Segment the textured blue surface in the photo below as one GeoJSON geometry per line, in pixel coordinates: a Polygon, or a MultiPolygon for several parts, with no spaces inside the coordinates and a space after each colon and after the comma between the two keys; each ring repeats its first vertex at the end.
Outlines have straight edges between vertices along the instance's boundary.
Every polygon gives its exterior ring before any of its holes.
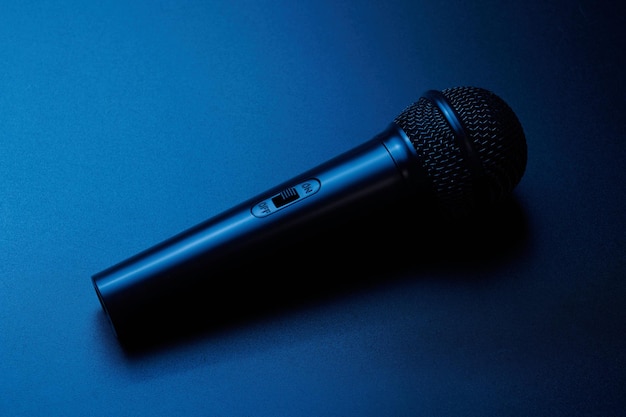
{"type": "MultiPolygon", "coordinates": [[[[3,1],[0,10],[0,416],[234,415],[303,416],[429,415],[482,416],[625,415],[626,369],[625,145],[625,16],[616,2],[474,1],[294,2],[108,1],[3,1]],[[121,350],[107,324],[89,278],[94,273],[371,138],[425,90],[469,84],[493,90],[513,107],[525,128],[529,149],[529,167],[516,192],[526,229],[511,250],[473,260],[446,257],[423,259],[419,232],[382,244],[402,247],[403,262],[369,256],[347,264],[320,265],[332,276],[366,276],[374,285],[356,285],[347,295],[314,301],[301,308],[281,308],[276,315],[246,320],[168,347],[132,356],[121,350]]],[[[498,244],[476,241],[488,252],[498,244]]]]}

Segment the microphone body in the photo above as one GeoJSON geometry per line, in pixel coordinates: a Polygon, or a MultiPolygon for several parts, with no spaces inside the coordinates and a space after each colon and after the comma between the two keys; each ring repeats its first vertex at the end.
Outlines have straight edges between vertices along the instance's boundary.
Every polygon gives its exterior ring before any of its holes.
{"type": "MultiPolygon", "coordinates": [[[[179,234],[93,276],[93,281],[100,300],[117,335],[122,337],[148,325],[157,310],[168,309],[168,300],[178,295],[211,288],[212,274],[225,271],[234,264],[251,259],[258,254],[266,253],[308,235],[310,231],[333,223],[333,219],[352,218],[359,214],[399,201],[420,190],[427,193],[426,178],[417,161],[418,155],[404,132],[393,123],[387,129],[367,142],[179,234]]],[[[264,275],[272,271],[257,271],[251,266],[252,274],[264,275]]],[[[212,302],[209,294],[203,301],[212,302]]]]}
{"type": "MultiPolygon", "coordinates": [[[[214,313],[227,311],[241,297],[239,290],[263,299],[267,281],[278,275],[276,268],[301,276],[316,253],[294,253],[300,259],[293,259],[292,244],[316,235],[322,244],[333,237],[327,229],[358,221],[373,213],[377,224],[392,224],[396,213],[379,209],[418,199],[427,207],[435,207],[452,214],[466,213],[496,202],[509,194],[521,179],[526,166],[527,151],[524,133],[517,117],[504,101],[489,91],[474,87],[457,87],[440,91],[430,90],[396,117],[388,128],[367,142],[136,255],[92,276],[92,281],[102,306],[120,340],[146,337],[196,321],[215,320],[214,313]],[[241,279],[241,265],[245,265],[245,279],[241,279]],[[273,263],[262,262],[265,257],[271,258],[273,263]],[[315,234],[322,229],[326,234],[315,234]],[[282,263],[281,255],[288,258],[282,263]]],[[[358,230],[369,230],[371,224],[356,223],[358,230]]]]}

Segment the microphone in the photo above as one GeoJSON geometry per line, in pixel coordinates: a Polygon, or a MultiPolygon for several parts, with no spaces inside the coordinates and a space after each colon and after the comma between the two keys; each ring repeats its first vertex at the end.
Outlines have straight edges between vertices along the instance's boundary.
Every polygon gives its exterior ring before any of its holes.
{"type": "MultiPolygon", "coordinates": [[[[439,91],[429,90],[397,116],[387,128],[369,141],[154,246],[92,276],[92,281],[101,304],[119,340],[125,340],[205,318],[198,305],[220,302],[221,280],[233,280],[232,271],[235,266],[250,264],[251,280],[262,281],[272,277],[272,271],[255,269],[255,260],[268,254],[279,258],[281,250],[292,242],[350,220],[363,213],[371,213],[381,207],[394,207],[410,198],[437,207],[456,219],[493,205],[508,196],[520,181],[526,168],[527,150],[524,132],[518,119],[508,104],[489,90],[476,87],[455,87],[439,91]]],[[[244,285],[235,279],[233,286],[244,285]]],[[[290,259],[291,263],[298,264],[298,259],[290,259]]]]}

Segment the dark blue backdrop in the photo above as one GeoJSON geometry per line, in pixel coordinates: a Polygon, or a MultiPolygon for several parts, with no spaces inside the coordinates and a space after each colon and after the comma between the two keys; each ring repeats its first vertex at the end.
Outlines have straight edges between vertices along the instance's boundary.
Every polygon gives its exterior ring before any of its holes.
{"type": "Polygon", "coordinates": [[[313,2],[203,1],[8,1],[0,4],[0,414],[8,416],[120,416],[124,415],[253,416],[487,416],[626,415],[626,315],[624,185],[626,88],[623,81],[626,16],[616,1],[317,1],[313,2]],[[379,260],[375,251],[331,264],[320,258],[319,271],[351,281],[347,292],[310,298],[301,306],[282,307],[274,314],[251,317],[164,347],[129,356],[120,348],[105,320],[89,278],[94,273],[371,138],[425,90],[471,84],[493,90],[513,107],[525,128],[529,150],[528,169],[515,195],[519,212],[485,236],[463,242],[471,256],[453,239],[430,248],[419,236],[420,220],[383,243],[379,260]]]}

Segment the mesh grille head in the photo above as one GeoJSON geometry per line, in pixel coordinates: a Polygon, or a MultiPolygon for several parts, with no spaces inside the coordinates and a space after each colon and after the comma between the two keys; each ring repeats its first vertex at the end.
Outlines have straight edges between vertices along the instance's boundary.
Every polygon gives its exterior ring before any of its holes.
{"type": "Polygon", "coordinates": [[[423,97],[405,109],[394,121],[405,132],[412,143],[432,184],[435,195],[444,205],[455,211],[464,210],[496,201],[509,194],[519,182],[525,170],[527,158],[527,151],[525,137],[521,124],[512,110],[503,100],[488,90],[474,87],[458,87],[442,90],[441,93],[456,112],[465,132],[471,148],[479,160],[480,172],[472,165],[459,145],[459,141],[442,111],[430,100],[423,97]]]}

